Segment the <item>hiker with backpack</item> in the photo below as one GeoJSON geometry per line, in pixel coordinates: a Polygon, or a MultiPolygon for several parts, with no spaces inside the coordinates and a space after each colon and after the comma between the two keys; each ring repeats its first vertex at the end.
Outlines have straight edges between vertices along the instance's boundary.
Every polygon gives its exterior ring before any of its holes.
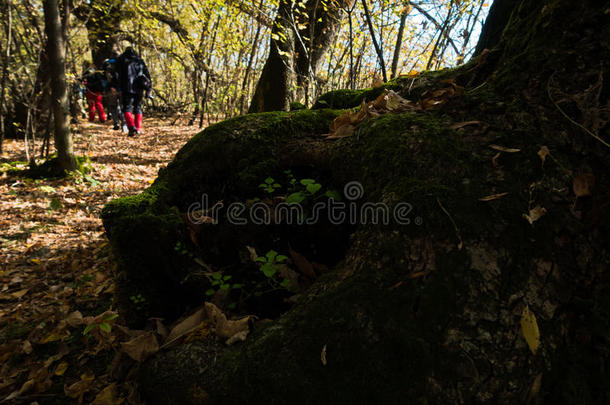
{"type": "Polygon", "coordinates": [[[121,104],[121,90],[120,85],[118,82],[118,75],[116,71],[117,57],[108,59],[103,62],[102,66],[106,79],[109,84],[109,90],[105,93],[104,98],[105,104],[112,119],[114,125],[112,129],[116,130],[123,129],[123,132],[127,132],[127,127],[122,113],[121,104]]]}
{"type": "Polygon", "coordinates": [[[144,92],[149,93],[152,87],[152,84],[148,68],[132,47],[128,47],[118,58],[117,63],[116,70],[118,74],[118,82],[122,93],[124,118],[129,130],[129,136],[133,136],[141,133],[143,117],[142,112],[142,104],[144,92]]]}
{"type": "Polygon", "coordinates": [[[93,64],[86,64],[89,66],[82,75],[82,80],[86,89],[85,95],[88,103],[89,121],[94,123],[96,112],[97,111],[99,119],[102,123],[106,121],[106,114],[105,114],[102,102],[103,93],[107,86],[107,82],[103,73],[97,70],[93,64]]]}

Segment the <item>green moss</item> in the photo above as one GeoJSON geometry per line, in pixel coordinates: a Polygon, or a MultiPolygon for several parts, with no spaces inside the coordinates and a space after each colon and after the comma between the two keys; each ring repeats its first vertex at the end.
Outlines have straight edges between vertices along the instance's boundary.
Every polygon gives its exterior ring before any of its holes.
{"type": "Polygon", "coordinates": [[[307,109],[307,106],[299,102],[294,102],[290,103],[290,111],[295,111],[300,110],[307,109]]]}
{"type": "Polygon", "coordinates": [[[364,101],[369,102],[374,100],[386,90],[391,90],[396,92],[407,99],[417,100],[424,91],[434,89],[440,86],[442,80],[459,77],[472,66],[463,65],[457,68],[449,69],[445,69],[438,71],[425,71],[416,76],[410,77],[398,77],[389,81],[383,85],[375,88],[361,89],[357,90],[345,89],[336,90],[325,93],[317,100],[312,109],[332,108],[337,109],[345,109],[357,107],[364,101]]]}

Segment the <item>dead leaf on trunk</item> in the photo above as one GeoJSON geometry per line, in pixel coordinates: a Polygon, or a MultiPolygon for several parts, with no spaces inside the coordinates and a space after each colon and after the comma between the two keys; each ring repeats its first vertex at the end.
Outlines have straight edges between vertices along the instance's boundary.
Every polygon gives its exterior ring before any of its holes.
{"type": "Polygon", "coordinates": [[[537,153],[540,158],[542,162],[542,166],[543,166],[547,157],[548,156],[550,155],[550,151],[548,147],[543,145],[537,153]]]}
{"type": "Polygon", "coordinates": [[[533,402],[539,395],[541,387],[542,378],[543,374],[539,373],[535,378],[530,388],[526,401],[526,405],[527,405],[533,402]]]}
{"type": "Polygon", "coordinates": [[[522,312],[521,321],[522,332],[525,339],[529,347],[531,352],[535,355],[537,351],[540,344],[540,334],[536,318],[534,313],[526,306],[522,312]]]}
{"type": "Polygon", "coordinates": [[[576,197],[581,197],[592,196],[593,191],[595,186],[595,176],[591,173],[582,173],[573,179],[573,190],[576,197]]]}
{"type": "Polygon", "coordinates": [[[212,303],[206,301],[205,308],[208,320],[215,328],[216,335],[222,338],[229,340],[239,333],[246,332],[244,336],[248,334],[249,330],[249,321],[255,317],[253,316],[247,316],[237,320],[228,320],[222,311],[212,303]]]}
{"type": "Polygon", "coordinates": [[[194,313],[188,317],[181,321],[172,328],[163,346],[164,347],[169,344],[186,335],[199,326],[204,319],[205,315],[205,311],[204,308],[200,308],[194,313]]]}

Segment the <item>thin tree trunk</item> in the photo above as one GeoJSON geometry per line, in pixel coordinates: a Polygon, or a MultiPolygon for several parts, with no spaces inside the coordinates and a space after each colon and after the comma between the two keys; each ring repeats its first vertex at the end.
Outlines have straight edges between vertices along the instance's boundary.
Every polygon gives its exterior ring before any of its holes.
{"type": "Polygon", "coordinates": [[[398,31],[392,64],[391,69],[391,78],[395,78],[398,74],[398,64],[400,56],[400,51],[402,46],[403,36],[407,18],[409,14],[410,9],[410,5],[407,4],[401,14],[400,26],[398,31]]]}
{"type": "Polygon", "coordinates": [[[8,116],[8,110],[5,99],[7,80],[8,82],[8,67],[11,55],[12,29],[12,23],[11,0],[6,1],[7,19],[5,24],[6,46],[2,71],[2,79],[0,99],[0,155],[3,150],[3,143],[5,136],[5,129],[6,119],[8,116]]]}
{"type": "MultiPolygon", "coordinates": [[[[353,42],[353,26],[352,13],[355,7],[351,7],[350,11],[348,12],[349,26],[349,41],[350,63],[350,89],[355,89],[354,63],[353,42]]],[[[355,1],[354,4],[355,6],[355,1]]]]}
{"type": "Polygon", "coordinates": [[[65,45],[62,33],[62,27],[57,0],[43,0],[45,23],[45,30],[47,34],[47,52],[49,61],[51,76],[51,109],[54,119],[54,131],[55,145],[58,155],[58,161],[61,168],[65,170],[74,170],[77,166],[73,151],[73,145],[69,125],[69,116],[68,112],[69,108],[65,76],[65,45]]]}
{"type": "MultiPolygon", "coordinates": [[[[201,106],[199,118],[199,128],[203,128],[204,115],[207,105],[207,101],[209,89],[210,79],[210,74],[206,71],[206,76],[204,92],[203,91],[201,106]]],[[[215,48],[215,44],[218,31],[218,25],[220,21],[220,17],[218,17],[212,29],[214,33],[211,44],[208,56],[207,65],[210,66],[212,62],[212,56],[215,48]]],[[[210,116],[208,113],[208,123],[210,120],[210,116]]]]}
{"type": "Polygon", "coordinates": [[[387,75],[385,63],[383,53],[381,48],[376,38],[376,37],[371,17],[366,0],[361,0],[364,8],[366,20],[368,25],[371,36],[372,41],[377,54],[382,71],[383,78],[384,82],[387,82],[387,75]]]}

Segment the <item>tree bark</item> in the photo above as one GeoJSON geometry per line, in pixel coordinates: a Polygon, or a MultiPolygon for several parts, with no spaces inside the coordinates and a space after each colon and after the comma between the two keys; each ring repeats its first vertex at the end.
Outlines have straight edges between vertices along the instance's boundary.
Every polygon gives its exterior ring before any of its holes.
{"type": "Polygon", "coordinates": [[[402,47],[402,43],[406,21],[410,11],[410,6],[407,1],[407,5],[404,6],[405,8],[401,14],[401,18],[395,46],[394,54],[392,62],[391,71],[391,78],[395,78],[398,74],[398,64],[400,56],[400,51],[402,47]]]}
{"type": "Polygon", "coordinates": [[[2,154],[6,128],[6,121],[8,117],[8,109],[5,97],[8,78],[8,68],[11,56],[12,36],[12,7],[11,0],[7,0],[5,5],[6,9],[6,19],[4,23],[6,40],[6,46],[3,61],[1,85],[0,100],[0,154],[2,154]]]}
{"type": "Polygon", "coordinates": [[[318,66],[340,27],[346,5],[351,5],[353,0],[342,0],[324,4],[319,0],[309,0],[305,6],[305,12],[295,13],[295,3],[291,0],[281,0],[272,30],[270,44],[270,52],[258,82],[249,109],[250,113],[282,110],[286,111],[298,88],[304,96],[309,84],[314,78],[318,66]],[[303,29],[298,28],[299,23],[304,23],[307,27],[303,29]]]}
{"type": "Polygon", "coordinates": [[[54,133],[55,145],[58,155],[58,161],[61,168],[65,170],[74,170],[77,166],[73,151],[73,147],[72,138],[69,125],[69,106],[65,73],[65,46],[59,8],[57,0],[43,0],[45,23],[45,29],[47,36],[47,53],[50,67],[51,85],[51,108],[54,120],[54,133]]]}
{"type": "Polygon", "coordinates": [[[499,43],[503,32],[514,10],[518,7],[522,0],[494,0],[482,29],[480,37],[474,52],[473,57],[479,56],[484,49],[491,49],[499,43]]]}
{"type": "Polygon", "coordinates": [[[290,96],[294,82],[294,61],[293,57],[295,44],[294,33],[291,27],[291,13],[293,2],[289,0],[281,0],[278,11],[271,33],[269,56],[264,66],[250,105],[249,113],[283,110],[289,110],[290,96]]]}

